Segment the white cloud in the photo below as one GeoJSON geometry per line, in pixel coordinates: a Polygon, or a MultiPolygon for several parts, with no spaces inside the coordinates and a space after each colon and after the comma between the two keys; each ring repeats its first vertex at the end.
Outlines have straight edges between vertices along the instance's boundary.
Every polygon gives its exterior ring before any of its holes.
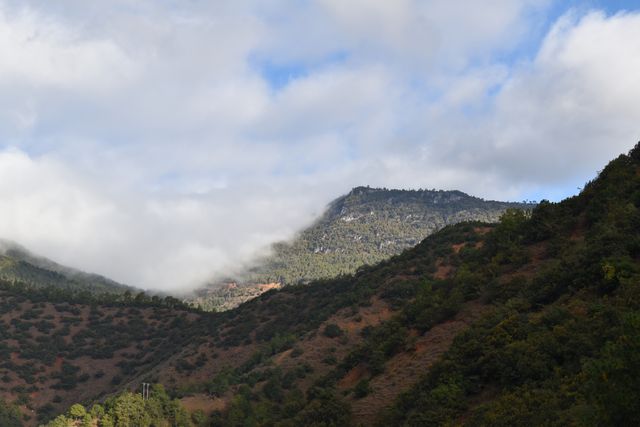
{"type": "Polygon", "coordinates": [[[87,38],[32,9],[22,9],[18,11],[10,12],[0,5],[0,79],[4,82],[34,86],[57,86],[69,90],[77,91],[113,89],[120,81],[130,79],[136,72],[135,64],[115,43],[107,39],[93,39],[87,38]]]}
{"type": "Polygon", "coordinates": [[[559,188],[591,174],[609,158],[629,148],[638,137],[640,49],[640,15],[567,14],[553,26],[536,51],[518,49],[542,24],[549,1],[427,1],[199,2],[114,1],[106,3],[71,0],[52,2],[0,0],[0,149],[0,237],[13,239],[55,260],[140,286],[167,289],[186,288],[245,261],[273,240],[289,236],[319,213],[326,202],[356,185],[366,184],[390,187],[456,188],[487,197],[506,199],[559,188]],[[294,70],[284,85],[271,82],[289,70],[294,70]]]}
{"type": "Polygon", "coordinates": [[[53,158],[33,158],[20,151],[10,150],[0,153],[0,235],[17,241],[37,252],[45,254],[60,262],[109,275],[117,280],[163,290],[197,285],[211,276],[212,272],[230,270],[238,266],[241,261],[256,255],[256,249],[289,235],[309,219],[313,201],[311,196],[278,198],[278,212],[270,212],[274,207],[271,198],[278,195],[275,189],[262,186],[245,198],[241,190],[236,194],[212,191],[203,196],[172,194],[148,195],[136,200],[136,193],[119,190],[115,195],[103,182],[87,181],[53,158]],[[306,213],[296,212],[297,207],[306,213]]]}
{"type": "Polygon", "coordinates": [[[608,17],[597,11],[582,17],[566,15],[553,27],[532,63],[514,71],[497,97],[495,109],[487,116],[482,138],[489,143],[477,151],[477,167],[488,164],[497,169],[504,164],[512,164],[501,172],[506,179],[539,184],[558,182],[576,177],[590,177],[609,159],[629,149],[640,137],[640,107],[636,101],[640,95],[640,82],[637,77],[640,66],[640,14],[631,14],[608,17]]]}

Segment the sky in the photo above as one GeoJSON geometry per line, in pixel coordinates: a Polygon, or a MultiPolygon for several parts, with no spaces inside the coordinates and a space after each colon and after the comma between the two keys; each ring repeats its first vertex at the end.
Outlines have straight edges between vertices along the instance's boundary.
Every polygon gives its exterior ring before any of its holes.
{"type": "Polygon", "coordinates": [[[558,200],[575,193],[611,159],[640,141],[640,5],[637,1],[481,0],[300,0],[238,1],[112,0],[107,2],[0,0],[0,238],[11,239],[55,261],[143,288],[175,292],[185,291],[245,264],[267,251],[273,241],[289,238],[319,215],[328,202],[358,185],[393,188],[457,189],[489,200],[558,200]]]}

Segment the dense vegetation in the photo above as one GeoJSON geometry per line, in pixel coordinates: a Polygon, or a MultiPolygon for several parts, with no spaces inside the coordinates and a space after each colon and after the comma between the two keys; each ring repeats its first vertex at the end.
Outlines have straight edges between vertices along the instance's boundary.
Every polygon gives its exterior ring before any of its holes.
{"type": "Polygon", "coordinates": [[[0,426],[7,427],[18,427],[22,426],[22,416],[18,408],[14,405],[9,404],[2,399],[0,399],[0,426]]]}
{"type": "MultiPolygon", "coordinates": [[[[219,425],[348,425],[362,421],[351,416],[351,406],[372,393],[371,384],[380,376],[389,375],[387,365],[404,354],[418,351],[412,341],[454,318],[467,303],[480,304],[487,312],[456,337],[446,354],[416,383],[396,398],[394,405],[378,414],[379,426],[400,425],[637,425],[640,420],[638,380],[640,369],[640,145],[629,154],[613,161],[579,195],[556,204],[544,202],[531,213],[508,210],[497,227],[479,232],[479,224],[464,224],[444,229],[409,252],[353,276],[284,291],[300,293],[291,306],[281,305],[268,330],[291,334],[289,341],[258,327],[256,337],[270,336],[286,348],[296,348],[307,338],[296,340],[325,320],[328,314],[353,304],[364,304],[375,293],[397,310],[391,319],[362,331],[362,338],[342,359],[329,354],[323,363],[334,367],[303,390],[304,379],[309,373],[302,362],[300,369],[286,370],[274,364],[270,356],[283,350],[269,345],[248,364],[225,374],[223,383],[236,386],[227,412],[219,414],[219,425]],[[342,384],[347,374],[360,368],[364,373],[355,387],[346,390],[342,384]],[[438,265],[455,267],[447,274],[438,274],[438,265]],[[323,298],[322,289],[329,289],[335,297],[332,301],[323,298]],[[304,299],[314,294],[315,306],[304,299]]],[[[339,341],[344,334],[337,325],[327,323],[321,331],[326,337],[339,341]]],[[[247,304],[259,316],[266,303],[247,304]]],[[[219,385],[220,375],[212,380],[219,385]]]]}
{"type": "Polygon", "coordinates": [[[438,425],[455,420],[474,425],[636,425],[640,420],[640,382],[640,285],[640,144],[627,156],[621,156],[607,166],[596,180],[588,184],[580,195],[558,204],[542,203],[529,219],[516,215],[503,222],[492,235],[478,270],[488,278],[480,289],[484,298],[496,305],[495,310],[457,338],[447,355],[412,389],[403,395],[381,421],[381,425],[438,425]],[[518,259],[522,249],[533,245],[545,249],[538,269],[528,272],[518,268],[525,260],[518,259]]]}
{"type": "Polygon", "coordinates": [[[372,377],[385,371],[385,364],[394,355],[411,347],[409,328],[416,327],[423,331],[454,316],[465,301],[478,297],[470,280],[469,286],[457,287],[470,273],[464,273],[452,280],[433,279],[438,261],[445,257],[458,259],[451,249],[452,243],[480,241],[476,229],[486,226],[480,223],[467,223],[447,228],[431,237],[417,247],[378,265],[361,269],[353,276],[346,276],[305,286],[288,287],[277,293],[269,293],[228,313],[239,323],[221,342],[231,345],[240,344],[230,340],[247,336],[248,331],[255,330],[255,339],[264,343],[249,361],[231,370],[224,371],[202,386],[209,392],[220,394],[232,388],[233,396],[227,412],[218,414],[217,425],[346,426],[352,423],[350,406],[345,396],[360,398],[370,393],[366,377],[352,389],[340,389],[336,384],[351,369],[362,363],[372,377]],[[376,327],[364,327],[359,336],[349,336],[337,325],[325,321],[342,310],[353,313],[353,321],[358,322],[359,307],[366,307],[376,295],[399,314],[376,327]],[[348,352],[340,359],[335,348],[330,348],[322,362],[325,368],[320,373],[308,365],[306,355],[298,350],[318,334],[334,341],[334,347],[344,347],[348,352]],[[274,366],[272,357],[290,349],[290,357],[297,361],[285,366],[274,366]],[[257,320],[268,316],[271,321],[262,323],[257,320]]]}
{"type": "Polygon", "coordinates": [[[94,403],[88,411],[82,404],[73,404],[65,414],[60,415],[46,425],[46,427],[91,427],[95,426],[106,427],[143,427],[160,426],[183,427],[196,427],[205,425],[206,417],[200,412],[195,412],[190,415],[177,399],[171,399],[161,385],[156,384],[151,388],[148,399],[143,399],[142,395],[129,392],[124,392],[109,398],[102,404],[94,403]]]}
{"type": "Polygon", "coordinates": [[[249,272],[249,281],[267,283],[275,280],[285,284],[291,284],[352,273],[363,265],[372,265],[414,246],[426,237],[447,225],[467,221],[495,222],[507,208],[532,208],[530,205],[482,200],[458,191],[414,190],[393,190],[357,187],[348,194],[334,201],[323,216],[312,226],[302,232],[293,242],[276,244],[274,248],[275,254],[249,272]]]}
{"type": "MultiPolygon", "coordinates": [[[[372,265],[414,246],[424,238],[447,225],[467,221],[496,222],[504,211],[509,208],[531,209],[534,205],[528,204],[487,201],[456,191],[416,190],[393,190],[359,187],[332,202],[325,213],[316,223],[304,230],[292,242],[282,242],[274,245],[272,255],[260,261],[256,265],[230,279],[251,288],[251,284],[262,283],[298,284],[353,273],[362,265],[372,265]]],[[[239,300],[240,288],[231,293],[227,288],[220,292],[217,285],[201,291],[192,301],[206,310],[220,310],[228,299],[239,300]]]]}
{"type": "MultiPolygon", "coordinates": [[[[45,290],[6,283],[0,291],[0,361],[0,394],[9,404],[0,405],[0,416],[16,418],[15,406],[35,408],[42,421],[71,407],[63,420],[88,410],[71,404],[82,401],[88,407],[99,402],[109,412],[108,394],[136,387],[139,381],[165,383],[171,395],[182,400],[199,396],[205,403],[207,413],[190,417],[175,404],[154,412],[171,424],[178,410],[183,422],[217,426],[488,425],[639,425],[640,343],[640,146],[613,161],[577,196],[558,203],[541,202],[533,211],[506,210],[497,226],[472,221],[446,227],[414,247],[373,266],[361,267],[353,274],[267,292],[233,310],[214,314],[191,311],[174,299],[151,298],[141,294],[102,300],[89,293],[61,294],[59,288],[45,290]],[[39,360],[54,361],[54,370],[39,360]]],[[[135,395],[121,393],[128,407],[143,418],[148,411],[135,395]]]]}

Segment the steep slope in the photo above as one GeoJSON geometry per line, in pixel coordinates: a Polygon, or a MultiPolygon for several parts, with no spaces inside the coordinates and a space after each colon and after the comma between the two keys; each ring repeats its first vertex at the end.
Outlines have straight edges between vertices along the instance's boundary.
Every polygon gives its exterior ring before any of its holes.
{"type": "MultiPolygon", "coordinates": [[[[220,330],[217,365],[191,370],[190,393],[201,389],[216,397],[210,401],[227,410],[215,416],[221,425],[235,425],[243,420],[260,425],[471,425],[637,425],[640,420],[638,409],[640,358],[640,147],[612,162],[579,195],[557,204],[544,202],[529,215],[516,211],[507,212],[496,228],[473,223],[448,227],[425,240],[415,248],[374,267],[362,269],[356,275],[267,294],[227,314],[234,323],[220,330]]],[[[163,382],[178,374],[166,369],[163,382]]]]}
{"type": "Polygon", "coordinates": [[[24,425],[33,425],[63,411],[75,402],[91,402],[121,390],[131,377],[147,371],[180,350],[181,346],[205,339],[208,330],[197,323],[199,316],[174,298],[147,297],[139,293],[134,299],[127,294],[102,294],[94,297],[85,291],[74,292],[60,287],[39,287],[0,281],[0,407],[5,400],[18,405],[24,416],[24,425]]]}
{"type": "Polygon", "coordinates": [[[532,208],[528,205],[483,200],[458,191],[412,190],[392,190],[363,187],[357,187],[348,194],[335,200],[317,223],[302,232],[292,244],[282,243],[275,246],[275,254],[261,265],[251,270],[249,276],[249,281],[266,283],[273,281],[290,284],[352,273],[359,267],[366,264],[372,265],[415,245],[429,235],[447,225],[465,221],[496,222],[507,208],[532,208]]]}
{"type": "Polygon", "coordinates": [[[21,246],[13,242],[5,240],[0,240],[0,279],[7,281],[14,281],[31,284],[35,286],[53,286],[75,290],[85,290],[89,292],[100,292],[121,293],[128,290],[133,291],[134,289],[99,275],[87,273],[58,264],[48,259],[33,254],[21,246]]]}
{"type": "Polygon", "coordinates": [[[579,195],[556,204],[543,202],[530,213],[507,211],[497,226],[473,222],[448,226],[412,248],[374,266],[360,268],[355,274],[267,292],[233,310],[222,313],[198,313],[179,306],[171,299],[162,302],[147,298],[109,303],[75,301],[68,330],[47,331],[47,320],[64,323],[65,316],[49,313],[52,295],[10,285],[3,290],[3,369],[10,382],[0,388],[7,402],[33,406],[37,413],[53,413],[75,398],[88,405],[109,393],[138,388],[141,382],[162,383],[189,408],[204,410],[212,425],[337,426],[362,425],[638,425],[640,353],[640,146],[610,163],[579,195]],[[114,348],[114,356],[103,360],[91,351],[96,340],[121,334],[129,336],[103,343],[114,348]],[[38,359],[43,348],[60,355],[62,365],[49,372],[38,359]],[[106,379],[96,379],[94,363],[111,366],[106,379]],[[70,391],[60,388],[57,403],[49,390],[55,385],[74,384],[70,391]],[[108,380],[118,374],[120,385],[108,380]],[[58,342],[60,347],[42,343],[58,342]]]}
{"type": "Polygon", "coordinates": [[[227,308],[247,299],[242,294],[256,294],[253,284],[266,284],[277,283],[285,285],[296,284],[353,273],[362,265],[372,265],[415,245],[429,235],[447,225],[465,221],[496,222],[504,211],[509,208],[531,209],[534,204],[487,201],[456,191],[414,190],[393,190],[364,187],[356,187],[348,194],[333,201],[319,220],[301,233],[291,242],[280,242],[273,246],[273,254],[229,280],[241,284],[232,288],[216,284],[200,291],[191,301],[205,309],[216,309],[227,308]]]}
{"type": "Polygon", "coordinates": [[[515,217],[503,222],[493,235],[490,256],[483,259],[489,280],[483,287],[484,299],[497,307],[458,337],[448,352],[417,384],[402,395],[380,421],[379,425],[440,425],[446,423],[480,425],[639,425],[640,411],[637,402],[640,397],[640,315],[640,147],[639,143],[627,156],[621,156],[609,164],[595,181],[588,183],[580,195],[558,204],[541,203],[529,220],[515,217]]]}

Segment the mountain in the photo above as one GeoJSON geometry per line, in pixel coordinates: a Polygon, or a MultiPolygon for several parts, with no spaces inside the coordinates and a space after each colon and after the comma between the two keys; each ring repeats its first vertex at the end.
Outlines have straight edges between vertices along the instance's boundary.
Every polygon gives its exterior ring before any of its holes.
{"type": "Polygon", "coordinates": [[[278,283],[284,285],[296,284],[353,273],[361,266],[375,264],[415,245],[427,236],[448,225],[465,221],[497,222],[501,214],[508,208],[531,209],[535,204],[488,201],[458,191],[416,190],[393,190],[365,187],[356,187],[348,194],[333,201],[319,219],[290,242],[275,243],[272,248],[272,254],[226,281],[238,285],[231,288],[215,283],[199,291],[190,301],[205,309],[223,309],[234,306],[246,300],[243,295],[255,295],[266,284],[278,283]]]}
{"type": "Polygon", "coordinates": [[[99,275],[87,273],[58,264],[48,259],[33,254],[23,247],[14,242],[0,239],[0,279],[11,282],[15,281],[40,287],[51,286],[75,290],[83,290],[94,293],[98,292],[121,293],[128,290],[133,291],[134,289],[99,275]]]}
{"type": "MultiPolygon", "coordinates": [[[[611,162],[579,195],[557,203],[542,202],[530,212],[509,209],[497,224],[466,222],[445,227],[412,248],[375,265],[359,268],[354,274],[271,290],[227,312],[210,313],[194,310],[174,298],[122,297],[109,299],[68,291],[51,291],[13,283],[0,283],[0,418],[0,425],[15,425],[18,410],[25,425],[36,425],[64,412],[68,414],[49,426],[76,425],[84,408],[100,403],[94,417],[125,425],[150,425],[144,420],[164,418],[170,425],[281,426],[589,425],[598,426],[638,425],[640,421],[640,356],[640,145],[611,162]],[[157,392],[149,404],[141,402],[139,391],[141,383],[163,384],[168,395],[157,392]]],[[[91,414],[85,420],[88,425],[96,420],[91,414]]]]}

